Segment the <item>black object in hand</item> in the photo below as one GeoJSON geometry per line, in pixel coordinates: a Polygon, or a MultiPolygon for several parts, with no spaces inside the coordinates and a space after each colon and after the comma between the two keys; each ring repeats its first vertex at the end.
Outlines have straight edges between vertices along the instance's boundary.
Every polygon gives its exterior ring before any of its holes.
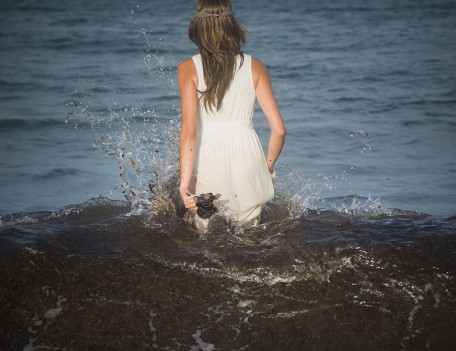
{"type": "Polygon", "coordinates": [[[197,207],[198,207],[197,212],[198,216],[204,219],[208,219],[209,218],[214,214],[218,212],[217,208],[214,206],[213,201],[217,199],[221,196],[220,194],[206,193],[194,197],[197,207]]]}

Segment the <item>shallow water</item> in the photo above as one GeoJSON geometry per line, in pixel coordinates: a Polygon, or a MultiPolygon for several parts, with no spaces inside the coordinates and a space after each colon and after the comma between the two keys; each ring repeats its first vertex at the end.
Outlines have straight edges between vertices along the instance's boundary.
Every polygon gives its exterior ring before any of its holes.
{"type": "MultiPolygon", "coordinates": [[[[455,3],[447,0],[429,3],[356,1],[312,4],[289,0],[280,3],[234,2],[237,16],[250,32],[246,51],[267,63],[288,130],[286,145],[278,165],[277,196],[263,211],[263,225],[247,232],[232,227],[223,217],[216,217],[207,236],[200,237],[185,223],[177,194],[179,107],[175,75],[177,62],[196,53],[185,34],[194,3],[125,1],[106,4],[81,0],[73,3],[44,1],[2,2],[0,6],[0,167],[0,348],[11,350],[118,350],[135,349],[186,350],[343,350],[347,349],[450,350],[454,346],[455,296],[455,138],[455,3]]],[[[269,128],[259,109],[254,124],[265,145],[269,128]]]]}
{"type": "Polygon", "coordinates": [[[455,342],[453,330],[456,306],[454,276],[456,261],[455,219],[438,220],[430,216],[407,212],[347,214],[331,211],[306,211],[296,218],[282,218],[278,209],[265,213],[268,222],[252,230],[238,232],[220,218],[213,220],[208,234],[202,237],[192,231],[181,217],[166,212],[155,215],[131,215],[129,203],[97,198],[85,204],[53,213],[33,213],[19,218],[7,217],[1,230],[2,315],[13,325],[2,325],[4,344],[11,348],[39,350],[49,347],[56,349],[262,350],[266,349],[289,350],[336,350],[355,349],[450,350],[455,342]]]}

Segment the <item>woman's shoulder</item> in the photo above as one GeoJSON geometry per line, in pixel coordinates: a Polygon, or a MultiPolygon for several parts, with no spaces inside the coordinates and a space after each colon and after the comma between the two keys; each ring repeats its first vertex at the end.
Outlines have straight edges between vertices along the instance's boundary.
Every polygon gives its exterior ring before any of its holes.
{"type": "Polygon", "coordinates": [[[187,71],[192,72],[196,71],[196,66],[195,68],[196,63],[195,62],[195,58],[199,55],[195,55],[195,56],[188,58],[182,61],[178,64],[178,72],[183,72],[187,71]]]}
{"type": "Polygon", "coordinates": [[[196,73],[198,69],[199,68],[197,67],[202,65],[201,58],[201,54],[197,54],[193,56],[182,61],[178,64],[178,72],[181,71],[188,71],[196,73]]]}
{"type": "Polygon", "coordinates": [[[268,74],[267,68],[265,64],[259,59],[255,57],[251,56],[251,65],[252,75],[254,83],[255,89],[257,85],[260,77],[268,74]]]}
{"type": "Polygon", "coordinates": [[[253,56],[251,56],[251,60],[252,68],[253,69],[261,70],[266,69],[266,65],[258,58],[253,56]]]}
{"type": "Polygon", "coordinates": [[[194,66],[194,57],[190,57],[182,61],[178,64],[178,68],[186,68],[190,66],[194,66]]]}
{"type": "Polygon", "coordinates": [[[177,68],[178,76],[179,80],[183,80],[190,79],[194,81],[195,82],[197,82],[197,71],[193,58],[189,58],[182,61],[178,64],[178,70],[177,68]]]}

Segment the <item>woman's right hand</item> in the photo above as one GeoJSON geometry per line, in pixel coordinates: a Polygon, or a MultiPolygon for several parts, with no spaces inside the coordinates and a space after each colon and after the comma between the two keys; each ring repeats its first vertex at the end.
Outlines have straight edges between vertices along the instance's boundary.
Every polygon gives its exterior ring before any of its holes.
{"type": "Polygon", "coordinates": [[[191,193],[188,189],[184,189],[180,190],[180,195],[183,202],[185,206],[188,210],[192,212],[196,212],[197,210],[196,202],[194,198],[196,195],[191,193]]]}
{"type": "Polygon", "coordinates": [[[275,180],[277,176],[276,177],[276,173],[274,169],[271,170],[271,168],[269,168],[270,175],[272,180],[275,180]]]}

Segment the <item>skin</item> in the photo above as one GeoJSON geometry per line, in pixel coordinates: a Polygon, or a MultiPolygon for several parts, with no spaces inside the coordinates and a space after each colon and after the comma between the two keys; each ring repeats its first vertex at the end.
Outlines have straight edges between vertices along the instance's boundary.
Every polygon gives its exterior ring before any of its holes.
{"type": "MultiPolygon", "coordinates": [[[[191,57],[178,65],[178,82],[181,100],[182,120],[182,126],[180,136],[180,164],[181,168],[180,195],[185,206],[189,210],[194,212],[198,209],[193,198],[195,195],[189,191],[196,154],[197,130],[198,100],[197,90],[198,82],[198,78],[196,68],[191,57]]],[[[260,60],[252,57],[252,75],[257,99],[268,121],[271,131],[266,159],[270,173],[274,173],[274,166],[282,150],[285,138],[286,131],[280,111],[273,93],[272,87],[267,68],[260,60]]]]}

